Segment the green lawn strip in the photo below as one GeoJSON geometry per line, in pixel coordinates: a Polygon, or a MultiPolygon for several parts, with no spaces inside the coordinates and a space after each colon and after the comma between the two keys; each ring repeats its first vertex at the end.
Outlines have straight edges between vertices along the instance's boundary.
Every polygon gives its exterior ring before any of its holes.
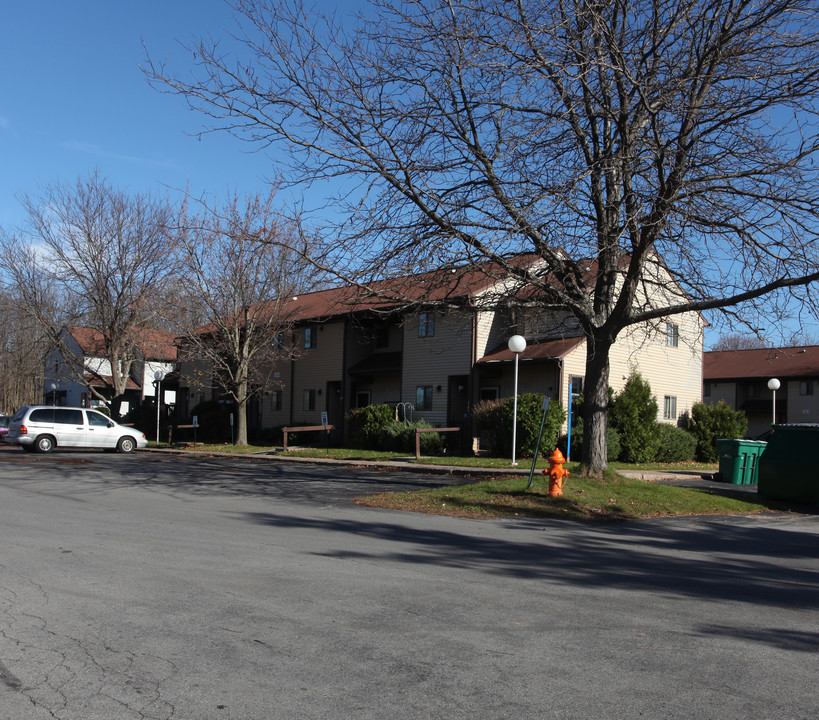
{"type": "Polygon", "coordinates": [[[707,489],[663,485],[625,478],[611,474],[603,481],[570,476],[562,497],[552,498],[547,495],[544,478],[540,475],[527,492],[527,477],[502,478],[470,484],[402,493],[386,493],[357,499],[358,503],[368,506],[447,515],[480,518],[515,517],[614,520],[624,520],[665,516],[738,514],[755,513],[778,509],[777,503],[768,502],[755,496],[741,497],[729,496],[707,489]]]}
{"type": "MultiPolygon", "coordinates": [[[[306,458],[378,461],[397,461],[433,465],[504,469],[510,468],[511,462],[509,458],[496,458],[484,456],[458,456],[452,455],[434,456],[423,456],[418,460],[405,452],[394,452],[367,450],[352,448],[299,448],[289,451],[285,456],[306,458]]],[[[615,470],[622,469],[650,471],[654,470],[668,472],[684,471],[701,472],[716,472],[716,466],[692,462],[666,464],[654,463],[630,464],[613,462],[609,467],[615,470]]],[[[281,452],[281,446],[257,445],[207,444],[197,443],[195,447],[191,444],[176,444],[175,448],[208,452],[218,452],[242,454],[272,452],[281,452]]],[[[531,458],[519,458],[518,469],[531,469],[531,458]]],[[[546,459],[540,458],[535,468],[541,472],[550,465],[546,459]]],[[[579,466],[575,461],[566,465],[574,474],[579,466]]]]}

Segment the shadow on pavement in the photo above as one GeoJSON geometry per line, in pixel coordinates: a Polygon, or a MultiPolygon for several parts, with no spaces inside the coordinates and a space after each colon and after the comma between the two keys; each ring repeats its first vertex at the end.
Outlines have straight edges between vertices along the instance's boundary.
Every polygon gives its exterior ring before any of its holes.
{"type": "MultiPolygon", "coordinates": [[[[720,519],[634,522],[622,525],[588,526],[559,521],[527,524],[530,535],[506,534],[508,539],[489,538],[446,530],[414,527],[412,523],[308,518],[267,513],[251,513],[244,517],[256,523],[283,528],[305,528],[329,533],[368,537],[382,542],[372,547],[382,549],[384,540],[393,543],[389,551],[334,550],[323,554],[341,558],[390,560],[406,563],[478,570],[488,573],[592,587],[643,590],[732,602],[761,604],[773,607],[819,607],[819,576],[816,565],[817,534],[788,527],[778,528],[745,525],[720,519]]],[[[344,547],[344,540],[330,542],[331,547],[344,547]]]]}

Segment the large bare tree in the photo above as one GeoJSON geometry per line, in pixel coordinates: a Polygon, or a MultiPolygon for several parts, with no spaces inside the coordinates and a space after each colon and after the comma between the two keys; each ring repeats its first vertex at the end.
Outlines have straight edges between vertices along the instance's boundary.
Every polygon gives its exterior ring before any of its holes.
{"type": "Polygon", "coordinates": [[[189,382],[214,388],[234,402],[237,410],[236,444],[248,444],[247,405],[253,397],[275,388],[277,363],[291,356],[294,350],[290,341],[291,318],[288,303],[292,297],[310,288],[314,274],[294,245],[298,237],[295,228],[276,215],[274,204],[275,192],[243,199],[233,196],[221,208],[190,200],[185,206],[178,224],[181,275],[186,289],[181,295],[176,317],[182,317],[179,307],[186,309],[181,355],[187,367],[196,369],[203,376],[190,375],[189,382]]]}
{"type": "Polygon", "coordinates": [[[189,45],[195,65],[181,72],[148,62],[146,73],[159,89],[181,94],[191,107],[211,117],[205,131],[226,130],[276,154],[277,163],[288,162],[291,182],[330,180],[341,186],[332,241],[314,260],[338,272],[386,273],[448,263],[469,263],[501,270],[528,290],[517,295],[540,313],[570,313],[587,339],[584,464],[592,475],[604,471],[610,349],[625,328],[692,311],[722,310],[751,324],[764,298],[772,309],[815,312],[811,287],[819,277],[817,142],[817,93],[819,89],[819,25],[815,0],[404,0],[372,0],[358,21],[322,17],[291,0],[234,0],[239,29],[227,46],[209,39],[189,45]],[[519,253],[534,253],[539,266],[511,260],[519,253]]]}
{"type": "Polygon", "coordinates": [[[152,322],[153,300],[173,268],[173,246],[170,240],[167,205],[144,194],[130,194],[115,187],[96,173],[70,184],[56,183],[47,186],[38,195],[26,195],[23,200],[28,220],[21,231],[8,237],[3,249],[3,264],[12,286],[26,312],[38,322],[50,341],[66,358],[68,367],[75,367],[82,383],[84,373],[94,370],[76,363],[72,348],[64,342],[60,327],[71,324],[83,325],[99,330],[103,339],[101,350],[111,375],[97,378],[111,384],[113,398],[98,388],[99,383],[91,383],[89,390],[109,405],[116,418],[143,329],[152,322]],[[55,311],[54,297],[59,297],[59,312],[55,311]]]}

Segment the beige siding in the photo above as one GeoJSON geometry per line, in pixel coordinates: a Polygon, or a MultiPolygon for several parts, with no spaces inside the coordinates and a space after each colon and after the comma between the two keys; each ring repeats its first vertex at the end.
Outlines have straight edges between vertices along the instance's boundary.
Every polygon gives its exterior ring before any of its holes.
{"type": "Polygon", "coordinates": [[[260,399],[261,427],[276,427],[288,425],[290,421],[291,399],[290,391],[291,385],[291,360],[279,360],[274,365],[270,390],[262,395],[260,399]],[[277,391],[280,395],[280,409],[275,409],[277,391]]]}
{"type": "Polygon", "coordinates": [[[812,379],[805,379],[812,384],[810,388],[813,394],[800,394],[801,380],[783,382],[783,387],[777,393],[777,398],[787,397],[788,406],[788,415],[787,422],[792,423],[814,423],[819,422],[819,394],[819,382],[812,379]],[[782,394],[782,389],[786,389],[786,395],[782,394]]]}
{"type": "Polygon", "coordinates": [[[670,318],[669,322],[679,327],[679,341],[676,347],[667,345],[666,325],[664,321],[653,327],[636,326],[623,333],[612,348],[610,385],[617,392],[621,391],[631,371],[638,371],[650,385],[658,404],[658,421],[676,423],[683,414],[690,411],[692,406],[702,400],[702,355],[703,329],[701,316],[695,312],[670,318]],[[666,395],[676,399],[676,416],[672,418],[663,418],[666,395]]]}
{"type": "Polygon", "coordinates": [[[299,342],[300,354],[294,364],[294,376],[292,380],[292,422],[296,424],[320,424],[321,412],[326,409],[327,400],[326,395],[328,382],[342,382],[343,376],[344,321],[339,321],[320,325],[311,325],[316,331],[316,348],[304,349],[304,328],[297,329],[296,334],[299,342]],[[304,410],[304,393],[307,389],[315,392],[315,410],[304,410]]]}
{"type": "Polygon", "coordinates": [[[469,375],[471,367],[472,343],[472,315],[464,313],[435,314],[435,333],[433,337],[418,337],[418,315],[408,315],[404,326],[402,386],[402,401],[415,404],[416,388],[420,386],[432,386],[432,409],[428,411],[415,410],[414,419],[423,419],[440,426],[447,425],[448,393],[448,376],[453,375],[469,375]]]}
{"type": "Polygon", "coordinates": [[[736,383],[723,381],[710,381],[711,389],[710,396],[703,397],[706,404],[716,404],[723,401],[732,408],[735,408],[737,393],[736,383]]]}

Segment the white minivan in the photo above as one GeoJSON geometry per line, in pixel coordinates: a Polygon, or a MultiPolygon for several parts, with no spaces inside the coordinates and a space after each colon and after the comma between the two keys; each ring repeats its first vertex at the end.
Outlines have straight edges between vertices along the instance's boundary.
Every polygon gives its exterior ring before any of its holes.
{"type": "Polygon", "coordinates": [[[92,448],[114,449],[125,454],[147,446],[146,435],[133,428],[118,424],[102,413],[90,409],[69,407],[39,406],[27,406],[18,411],[11,420],[6,441],[11,444],[18,444],[25,450],[46,453],[57,447],[92,448]]]}

